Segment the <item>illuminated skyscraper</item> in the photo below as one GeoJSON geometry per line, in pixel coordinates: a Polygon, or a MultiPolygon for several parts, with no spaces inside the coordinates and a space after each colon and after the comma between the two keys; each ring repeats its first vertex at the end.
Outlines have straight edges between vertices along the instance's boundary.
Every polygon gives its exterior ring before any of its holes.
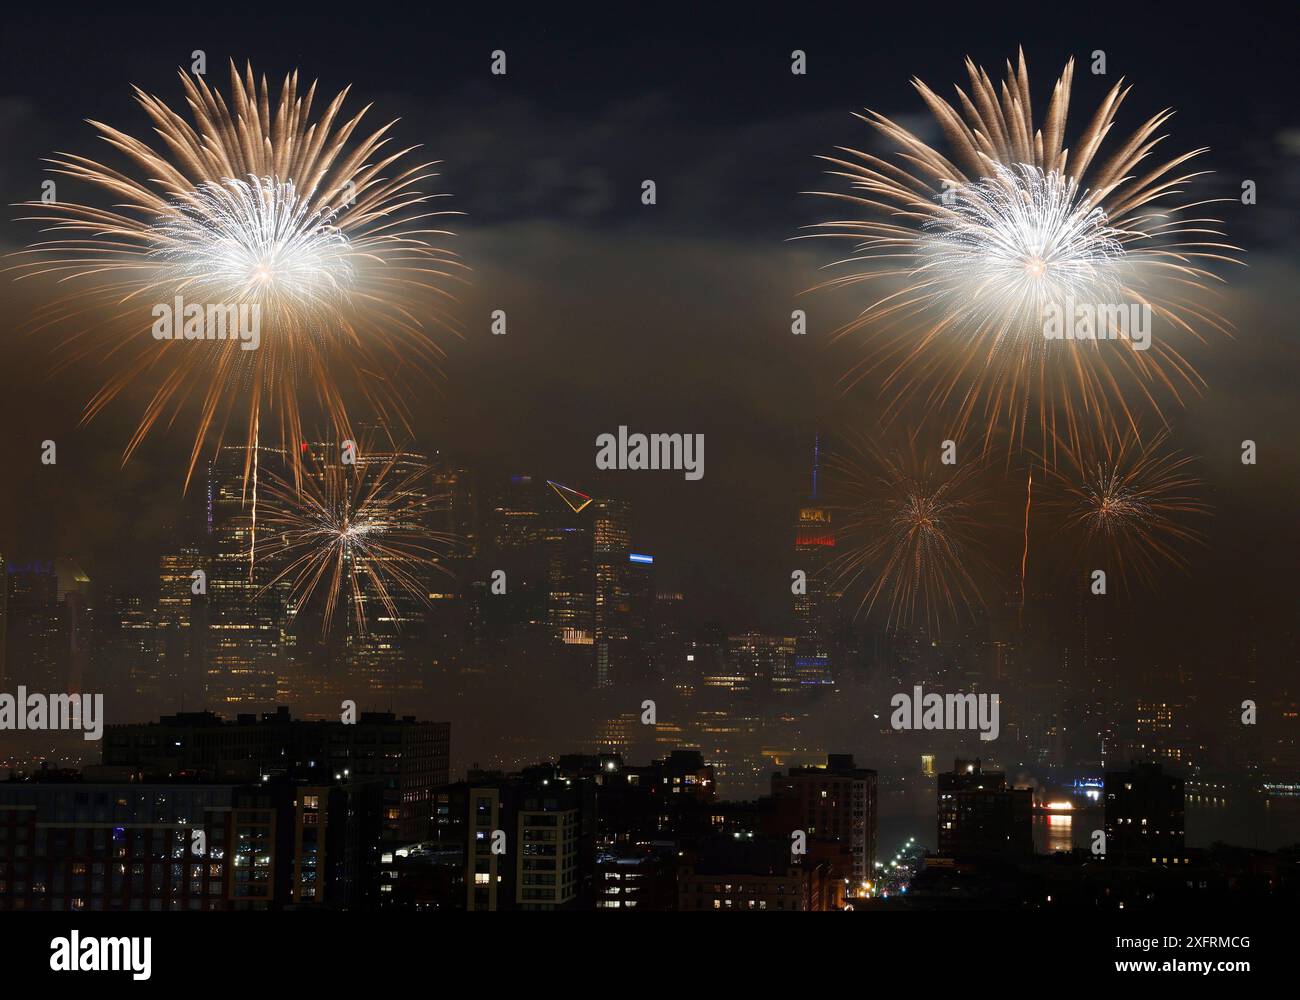
{"type": "Polygon", "coordinates": [[[476,482],[474,474],[468,469],[445,461],[440,456],[435,458],[432,481],[434,494],[446,498],[435,524],[435,529],[447,533],[456,540],[450,557],[455,564],[464,567],[472,566],[479,554],[480,546],[476,482]]]}
{"type": "Polygon", "coordinates": [[[592,531],[584,524],[558,524],[543,531],[541,541],[546,553],[547,567],[547,622],[555,637],[568,645],[589,645],[593,643],[595,609],[592,531]]]}
{"type": "Polygon", "coordinates": [[[654,557],[649,553],[629,552],[627,564],[625,568],[626,577],[627,623],[628,641],[625,658],[626,662],[621,671],[623,679],[636,683],[647,683],[655,679],[654,662],[654,617],[656,612],[655,567],[654,557]]]}
{"type": "Polygon", "coordinates": [[[615,681],[617,664],[624,659],[630,638],[630,601],[627,588],[630,550],[630,504],[624,500],[603,499],[592,502],[595,578],[595,605],[596,687],[608,687],[615,681]]]}
{"type": "Polygon", "coordinates": [[[687,693],[692,689],[694,680],[693,661],[688,661],[684,594],[679,591],[661,591],[656,594],[654,618],[654,656],[656,677],[678,690],[687,693]]]}
{"type": "Polygon", "coordinates": [[[159,627],[155,611],[137,593],[121,592],[111,588],[102,598],[101,622],[96,641],[96,682],[115,692],[115,701],[151,707],[159,697],[175,697],[181,693],[164,675],[163,637],[166,633],[159,627]]]}
{"type": "Polygon", "coordinates": [[[10,682],[48,691],[80,691],[88,673],[93,617],[89,601],[90,580],[75,563],[66,558],[53,561],[39,560],[7,567],[7,663],[10,682]]]}
{"type": "Polygon", "coordinates": [[[526,474],[514,474],[498,488],[488,513],[488,571],[504,571],[506,579],[505,595],[495,595],[489,607],[500,626],[543,625],[547,622],[547,584],[548,570],[543,536],[548,525],[545,513],[556,501],[545,481],[526,474]]]}
{"type": "Polygon", "coordinates": [[[90,677],[90,660],[94,622],[94,611],[91,604],[91,581],[78,564],[69,559],[58,559],[55,564],[58,580],[62,626],[63,650],[66,666],[66,690],[72,692],[100,689],[101,685],[90,677]]]}
{"type": "Polygon", "coordinates": [[[854,892],[861,890],[874,873],[878,830],[877,771],[856,767],[853,755],[829,754],[825,764],[809,767],[791,767],[787,774],[776,773],[772,777],[773,813],[770,832],[777,834],[793,829],[804,829],[808,836],[809,855],[815,861],[829,861],[833,877],[849,881],[854,892]]]}
{"type": "MultiPolygon", "coordinates": [[[[222,447],[208,470],[208,515],[209,571],[207,581],[209,616],[205,700],[211,707],[232,712],[237,706],[271,705],[276,699],[276,673],[285,656],[286,630],[285,585],[269,586],[273,571],[263,564],[250,564],[250,550],[254,535],[250,492],[245,494],[245,449],[241,446],[222,447]]],[[[283,472],[285,454],[277,449],[258,448],[258,466],[283,472]]]]}
{"type": "Polygon", "coordinates": [[[1187,864],[1184,823],[1185,795],[1183,780],[1165,772],[1160,763],[1134,763],[1128,770],[1106,771],[1104,779],[1105,830],[1105,861],[1125,865],[1175,866],[1187,864]]]}
{"type": "MultiPolygon", "coordinates": [[[[763,699],[777,685],[789,677],[794,653],[794,641],[788,638],[764,635],[756,632],[748,632],[730,636],[728,640],[728,653],[726,659],[731,690],[737,693],[749,693],[763,699]]],[[[715,679],[703,678],[705,686],[719,686],[715,679]]]]}
{"type": "Polygon", "coordinates": [[[183,630],[191,626],[192,606],[196,583],[195,572],[204,570],[202,556],[197,546],[182,546],[174,552],[162,555],[159,564],[159,582],[158,615],[160,623],[167,624],[174,623],[183,630]]]}
{"type": "Polygon", "coordinates": [[[206,593],[208,569],[200,548],[195,545],[183,545],[161,556],[159,566],[159,592],[155,625],[161,638],[162,654],[162,678],[173,701],[181,703],[201,695],[206,647],[206,593]]]}
{"type": "Polygon", "coordinates": [[[802,592],[794,592],[793,609],[796,628],[794,666],[790,684],[782,683],[780,693],[789,693],[793,690],[812,691],[832,684],[831,625],[836,596],[830,592],[826,569],[835,552],[835,538],[831,509],[820,500],[818,483],[820,454],[819,441],[815,444],[810,493],[798,510],[794,531],[794,569],[805,573],[802,592]]]}

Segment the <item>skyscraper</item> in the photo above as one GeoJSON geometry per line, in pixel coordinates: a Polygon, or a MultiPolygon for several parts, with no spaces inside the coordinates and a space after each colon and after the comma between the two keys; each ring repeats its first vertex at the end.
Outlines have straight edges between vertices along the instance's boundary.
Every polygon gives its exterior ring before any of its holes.
{"type": "Polygon", "coordinates": [[[505,574],[505,594],[493,594],[494,599],[489,606],[498,623],[505,626],[543,624],[547,621],[547,569],[544,546],[540,543],[547,523],[544,513],[555,499],[545,482],[526,474],[514,474],[498,487],[488,512],[488,533],[487,569],[489,573],[500,571],[505,574]]]}
{"type": "Polygon", "coordinates": [[[201,698],[206,672],[205,665],[207,612],[206,579],[208,568],[199,545],[182,543],[159,558],[159,590],[155,620],[162,646],[162,677],[173,702],[196,704],[201,698]],[[197,586],[200,579],[204,580],[203,587],[197,586]]]}
{"type": "Polygon", "coordinates": [[[7,631],[7,656],[9,679],[14,683],[51,690],[57,674],[59,620],[58,615],[58,585],[52,562],[35,561],[7,566],[7,613],[11,621],[7,631]]]}
{"type": "MultiPolygon", "coordinates": [[[[429,659],[426,610],[428,598],[442,569],[432,565],[402,566],[402,573],[411,575],[421,584],[418,595],[401,586],[390,586],[386,601],[368,583],[368,568],[360,564],[363,558],[383,561],[385,556],[357,556],[360,584],[358,599],[363,606],[365,629],[360,630],[356,614],[350,616],[347,644],[350,677],[362,692],[373,692],[391,696],[418,691],[423,684],[422,664],[429,659]]],[[[394,446],[372,430],[370,443],[362,442],[355,457],[358,476],[376,477],[382,471],[394,484],[401,484],[407,507],[391,511],[381,530],[395,530],[409,536],[426,535],[434,529],[434,470],[426,454],[407,446],[394,446]]],[[[393,578],[382,564],[372,569],[380,577],[393,578]]]]}
{"type": "Polygon", "coordinates": [[[824,766],[793,767],[784,775],[777,773],[772,776],[772,793],[775,806],[771,834],[788,836],[789,830],[802,829],[808,834],[809,856],[814,862],[828,861],[833,877],[849,880],[853,891],[857,893],[872,876],[876,857],[878,816],[877,811],[877,771],[855,767],[853,755],[829,754],[824,766]]]}
{"type": "Polygon", "coordinates": [[[1106,771],[1104,782],[1105,828],[1105,860],[1121,864],[1171,866],[1186,865],[1184,820],[1185,800],[1183,780],[1166,773],[1159,763],[1140,763],[1122,771],[1106,771]]]}
{"type": "Polygon", "coordinates": [[[959,858],[1012,858],[1029,856],[1033,851],[1032,810],[1032,789],[1012,787],[1003,772],[984,771],[981,762],[957,759],[952,772],[939,774],[937,785],[938,853],[945,856],[959,858]]]}
{"type": "Polygon", "coordinates": [[[630,547],[630,505],[627,500],[599,499],[592,502],[595,581],[595,605],[596,687],[608,687],[615,682],[618,663],[624,660],[630,637],[630,605],[627,588],[630,547]]]}
{"type": "Polygon", "coordinates": [[[8,605],[8,570],[7,563],[2,552],[0,552],[0,686],[7,684],[7,657],[8,605]]]}
{"type": "MultiPolygon", "coordinates": [[[[276,700],[276,671],[284,663],[287,584],[271,586],[271,568],[251,561],[256,530],[251,509],[252,483],[245,484],[245,448],[241,446],[224,446],[208,468],[208,572],[207,585],[209,612],[207,670],[205,693],[207,704],[229,711],[240,704],[269,706],[276,700]]],[[[285,454],[281,450],[259,447],[255,457],[259,467],[284,470],[285,454]]]]}
{"type": "Polygon", "coordinates": [[[89,600],[89,579],[72,560],[39,560],[6,567],[7,658],[9,681],[36,689],[51,691],[79,691],[88,669],[93,620],[89,600]]]}
{"type": "Polygon", "coordinates": [[[584,524],[557,524],[543,530],[540,543],[545,547],[547,572],[547,623],[556,638],[568,645],[589,645],[593,642],[595,615],[593,544],[591,529],[584,524]]]}
{"type": "MultiPolygon", "coordinates": [[[[789,677],[793,654],[793,641],[785,637],[769,636],[752,631],[728,637],[727,672],[731,680],[729,687],[735,693],[750,693],[762,699],[789,677]]],[[[714,681],[704,677],[705,686],[720,686],[714,681]]]]}
{"type": "Polygon", "coordinates": [[[827,567],[834,555],[836,542],[831,509],[823,503],[819,493],[820,439],[815,442],[810,492],[799,507],[794,528],[794,569],[805,574],[794,588],[793,609],[795,624],[795,656],[791,687],[804,691],[813,691],[833,683],[831,647],[831,623],[835,600],[827,575],[827,567]]]}

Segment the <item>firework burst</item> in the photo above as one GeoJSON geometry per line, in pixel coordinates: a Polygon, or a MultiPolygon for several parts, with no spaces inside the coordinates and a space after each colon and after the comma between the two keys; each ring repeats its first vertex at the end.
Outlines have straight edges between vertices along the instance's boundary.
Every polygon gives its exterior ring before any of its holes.
{"type": "Polygon", "coordinates": [[[306,448],[298,483],[289,477],[263,471],[259,529],[264,537],[258,559],[272,567],[268,588],[287,582],[296,615],[321,594],[323,632],[328,632],[340,599],[347,604],[350,624],[362,635],[369,628],[368,604],[376,602],[395,625],[403,618],[395,597],[401,593],[427,606],[429,577],[433,571],[447,572],[442,562],[456,543],[452,535],[430,529],[429,521],[443,498],[431,493],[431,470],[421,459],[399,449],[381,454],[360,450],[355,465],[323,460],[306,448]]]}
{"type": "Polygon", "coordinates": [[[826,569],[833,587],[845,593],[861,592],[857,612],[870,614],[878,603],[886,609],[887,628],[920,621],[936,630],[944,619],[954,620],[982,603],[973,572],[988,565],[978,538],[988,530],[976,463],[947,468],[918,457],[914,448],[890,451],[874,441],[864,439],[846,444],[829,455],[827,462],[828,491],[837,520],[836,542],[838,553],[826,569]]]}
{"type": "Polygon", "coordinates": [[[1041,126],[1035,126],[1023,52],[1015,69],[1008,63],[1000,94],[986,73],[967,60],[971,91],[957,90],[957,107],[913,81],[951,148],[948,156],[884,116],[869,112],[861,117],[900,151],[898,163],[849,148],[826,159],[853,191],[815,193],[842,200],[868,217],[832,220],[813,227],[819,236],[851,240],[855,253],[837,264],[850,270],[819,287],[867,285],[875,290],[867,307],[835,336],[865,335],[865,349],[843,379],[848,387],[869,376],[878,377],[889,405],[917,396],[929,407],[953,405],[959,432],[972,424],[981,429],[986,450],[1001,428],[1018,444],[1034,426],[1044,447],[1059,436],[1077,445],[1082,423],[1100,422],[1112,432],[1135,423],[1132,405],[1142,399],[1159,413],[1163,396],[1178,402],[1203,384],[1183,351],[1211,330],[1229,334],[1229,325],[1206,304],[1214,263],[1235,260],[1238,249],[1223,242],[1218,221],[1199,215],[1204,202],[1184,201],[1180,191],[1199,174],[1184,169],[1204,148],[1151,163],[1170,111],[1161,112],[1101,155],[1128,87],[1116,83],[1071,149],[1064,146],[1073,60],[1056,83],[1041,126]],[[1148,350],[1117,312],[1096,319],[1095,339],[1047,339],[1044,326],[1049,310],[1069,318],[1077,305],[1148,307],[1153,327],[1148,350]]]}
{"type": "Polygon", "coordinates": [[[1081,551],[1090,559],[1103,560],[1106,568],[1118,573],[1125,588],[1131,572],[1147,587],[1153,586],[1156,569],[1162,562],[1185,570],[1189,564],[1182,550],[1188,545],[1204,542],[1201,533],[1186,523],[1191,518],[1209,513],[1210,508],[1195,495],[1204,482],[1193,473],[1194,458],[1166,449],[1167,432],[1162,432],[1143,442],[1134,430],[1117,439],[1108,438],[1079,451],[1061,443],[1058,448],[1064,460],[1050,472],[1051,506],[1061,519],[1065,530],[1078,538],[1081,551]]]}
{"type": "Polygon", "coordinates": [[[232,63],[229,101],[198,76],[180,75],[193,123],[137,87],[135,94],[162,141],[158,150],[108,125],[92,122],[102,139],[131,164],[124,171],[66,152],[50,160],[54,173],[91,186],[112,208],[62,201],[26,203],[48,238],[26,249],[14,269],[22,277],[48,276],[71,290],[39,315],[35,327],[41,334],[67,327],[77,330],[61,343],[68,361],[97,354],[109,374],[82,414],[89,421],[129,386],[146,385],[151,395],[123,457],[125,462],[157,423],[170,423],[184,404],[197,397],[199,409],[186,485],[209,438],[219,445],[228,422],[242,424],[248,445],[276,424],[287,452],[303,437],[301,406],[312,401],[343,437],[350,436],[347,398],[356,393],[372,418],[406,424],[406,376],[438,370],[441,352],[435,333],[454,324],[447,315],[445,282],[461,265],[437,244],[449,234],[428,222],[440,215],[419,185],[435,176],[430,162],[409,163],[412,150],[390,148],[391,122],[367,135],[357,132],[366,109],[344,118],[345,89],[312,121],[316,84],[300,94],[297,72],[286,76],[275,99],[265,77],[256,82],[250,66],[242,76],[232,63]],[[155,308],[183,302],[206,308],[253,307],[260,318],[260,346],[250,351],[241,339],[154,339],[155,308]]]}

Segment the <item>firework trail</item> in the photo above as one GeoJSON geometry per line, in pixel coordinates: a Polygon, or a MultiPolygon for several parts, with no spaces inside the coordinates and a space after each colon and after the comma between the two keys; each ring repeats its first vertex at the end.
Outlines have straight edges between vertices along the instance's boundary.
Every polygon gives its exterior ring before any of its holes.
{"type": "MultiPolygon", "coordinates": [[[[429,521],[445,498],[431,492],[431,469],[419,458],[398,448],[380,453],[359,449],[355,465],[322,458],[305,445],[299,483],[266,469],[263,473],[262,521],[264,538],[259,559],[272,569],[267,589],[287,580],[295,616],[323,591],[322,633],[328,632],[340,600],[347,602],[350,624],[362,635],[368,630],[367,604],[376,601],[395,625],[402,619],[395,598],[400,592],[427,606],[429,573],[447,571],[441,561],[454,549],[455,536],[430,529],[429,521]]],[[[338,447],[324,446],[319,452],[339,456],[338,447]]]]}
{"type": "Polygon", "coordinates": [[[277,95],[247,67],[242,77],[232,62],[228,100],[198,76],[180,75],[192,124],[157,97],[134,91],[162,141],[159,150],[106,124],[91,122],[101,138],[130,164],[120,169],[65,152],[50,160],[53,172],[89,186],[108,207],[62,201],[25,203],[47,237],[19,254],[18,277],[46,276],[69,291],[40,314],[34,328],[44,335],[75,328],[61,344],[67,362],[96,354],[108,376],[84,409],[83,421],[91,419],[129,387],[146,385],[151,396],[123,455],[126,462],[154,426],[171,423],[186,402],[197,401],[199,413],[185,482],[187,486],[208,438],[219,444],[231,418],[242,424],[247,447],[246,483],[263,414],[273,414],[286,452],[303,438],[301,406],[312,402],[342,437],[349,435],[348,395],[357,394],[371,418],[410,426],[404,398],[410,378],[437,371],[442,352],[435,333],[454,325],[445,312],[446,283],[461,265],[437,244],[449,233],[427,226],[440,215],[419,185],[435,176],[430,162],[409,162],[413,148],[392,149],[389,123],[368,134],[357,132],[366,110],[344,118],[345,90],[332,99],[316,121],[311,120],[316,84],[300,94],[297,72],[286,76],[277,95]],[[209,327],[224,308],[245,308],[261,322],[257,350],[238,337],[214,338],[210,327],[193,338],[187,308],[184,343],[177,314],[175,339],[156,339],[157,309],[184,302],[205,309],[209,327]]]}
{"type": "Polygon", "coordinates": [[[955,619],[983,602],[972,571],[988,567],[979,539],[988,529],[978,477],[981,467],[969,462],[951,469],[919,457],[914,447],[891,451],[874,440],[862,438],[844,443],[827,455],[827,491],[837,520],[836,543],[838,554],[826,569],[834,587],[846,593],[861,591],[857,612],[870,614],[878,602],[887,605],[887,628],[923,621],[926,626],[938,630],[942,619],[955,619]]]}
{"type": "Polygon", "coordinates": [[[258,481],[259,463],[258,456],[260,440],[258,424],[255,420],[253,432],[252,449],[252,498],[250,523],[249,572],[249,582],[253,582],[255,567],[257,520],[258,496],[258,481]]]}
{"type": "Polygon", "coordinates": [[[1027,592],[1027,574],[1030,540],[1030,520],[1032,500],[1032,466],[1028,473],[1024,522],[1024,538],[1020,576],[1021,580],[1021,594],[1020,611],[1023,616],[1027,592]]]}
{"type": "Polygon", "coordinates": [[[1186,570],[1188,561],[1181,551],[1188,544],[1203,544],[1204,536],[1186,521],[1210,513],[1210,507],[1195,495],[1204,482],[1193,473],[1194,458],[1165,448],[1169,432],[1161,432],[1143,441],[1134,429],[1119,438],[1107,438],[1078,450],[1061,443],[1057,444],[1063,460],[1050,472],[1051,511],[1059,517],[1066,532],[1076,537],[1083,556],[1104,562],[1104,568],[1118,573],[1126,589],[1131,571],[1145,587],[1153,587],[1156,567],[1162,562],[1186,570]]]}
{"type": "Polygon", "coordinates": [[[864,352],[843,378],[846,388],[869,376],[877,377],[889,408],[916,396],[929,408],[954,406],[958,434],[974,425],[987,447],[1003,428],[1014,446],[1035,426],[1044,450],[1058,437],[1077,445],[1083,425],[1098,421],[1112,434],[1135,423],[1134,405],[1140,401],[1160,412],[1161,397],[1181,398],[1203,384],[1183,350],[1210,330],[1230,334],[1229,325],[1204,302],[1217,278],[1209,267],[1235,259],[1239,249],[1223,242],[1218,221],[1199,215],[1204,202],[1182,200],[1181,188],[1201,174],[1184,169],[1204,148],[1151,163],[1171,111],[1162,111],[1101,155],[1128,89],[1121,80],[1107,95],[1071,148],[1064,146],[1073,60],[1056,83],[1042,123],[1035,127],[1023,52],[1015,69],[1008,63],[1000,95],[988,75],[967,59],[971,88],[950,105],[918,80],[913,83],[947,139],[947,155],[877,112],[859,116],[899,149],[898,163],[846,147],[826,159],[851,190],[814,193],[840,200],[862,215],[814,225],[815,235],[853,241],[854,253],[836,264],[849,270],[819,287],[866,286],[875,289],[867,307],[835,337],[864,334],[864,352]],[[1154,329],[1148,349],[1136,349],[1143,339],[1118,313],[1097,317],[1094,339],[1047,339],[1045,316],[1073,317],[1076,305],[1129,305],[1149,307],[1154,329]]]}

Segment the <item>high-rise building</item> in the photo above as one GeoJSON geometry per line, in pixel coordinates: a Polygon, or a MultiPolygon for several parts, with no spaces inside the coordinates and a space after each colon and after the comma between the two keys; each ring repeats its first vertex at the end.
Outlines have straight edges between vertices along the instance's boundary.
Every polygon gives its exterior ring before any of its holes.
{"type": "Polygon", "coordinates": [[[687,643],[686,604],[684,594],[679,591],[660,591],[655,597],[654,628],[654,656],[656,677],[682,693],[689,693],[693,688],[694,676],[693,661],[688,661],[687,643]]]}
{"type": "Polygon", "coordinates": [[[450,797],[453,811],[466,810],[466,908],[473,911],[514,909],[525,910],[585,909],[594,906],[595,868],[596,791],[594,781],[585,777],[564,777],[552,765],[540,765],[509,776],[498,772],[471,772],[466,782],[455,785],[450,797]]]}
{"type": "Polygon", "coordinates": [[[1126,733],[1125,748],[1129,759],[1160,761],[1173,765],[1185,764],[1189,740],[1186,729],[1187,706],[1175,695],[1170,696],[1139,697],[1136,702],[1131,733],[1126,733]]]}
{"type": "Polygon", "coordinates": [[[384,499],[366,508],[367,528],[381,538],[388,532],[396,537],[428,539],[428,561],[412,562],[387,552],[383,545],[351,547],[344,555],[353,582],[338,614],[327,630],[319,593],[302,608],[290,605],[294,644],[298,662],[293,685],[280,685],[286,696],[324,700],[335,684],[362,698],[399,697],[420,691],[424,682],[424,666],[431,658],[427,611],[430,594],[445,587],[445,578],[451,573],[450,552],[438,552],[432,537],[444,512],[433,465],[424,452],[394,442],[380,428],[364,428],[355,442],[325,440],[304,442],[305,473],[314,477],[323,496],[361,510],[359,499],[374,494],[384,499]],[[388,498],[400,491],[402,503],[390,505],[388,498]],[[319,682],[333,674],[334,685],[319,682]],[[376,581],[385,581],[382,591],[376,581]]]}
{"type": "Polygon", "coordinates": [[[833,618],[838,602],[827,570],[835,554],[836,539],[831,508],[823,502],[819,491],[820,449],[818,440],[815,444],[810,492],[798,509],[794,530],[794,569],[803,573],[802,585],[794,591],[793,612],[796,625],[794,667],[791,682],[783,685],[780,693],[810,692],[831,685],[833,681],[831,644],[833,618]]]}
{"type": "Polygon", "coordinates": [[[79,565],[69,559],[58,559],[55,564],[58,580],[62,619],[63,654],[66,659],[66,690],[72,692],[103,689],[102,679],[92,677],[90,669],[95,620],[91,599],[91,581],[79,565]]]}
{"type": "Polygon", "coordinates": [[[791,638],[764,635],[754,631],[728,637],[727,667],[726,676],[719,678],[704,677],[701,682],[707,687],[724,687],[736,694],[750,694],[763,699],[790,675],[793,661],[795,641],[791,638]]]}
{"type": "Polygon", "coordinates": [[[610,752],[561,756],[557,764],[558,773],[565,778],[589,778],[596,784],[599,807],[598,838],[600,849],[629,848],[642,844],[702,835],[710,830],[710,811],[717,801],[717,786],[713,769],[698,750],[673,750],[663,759],[652,759],[647,765],[628,765],[622,755],[610,752]]]}
{"type": "Polygon", "coordinates": [[[8,679],[7,668],[8,597],[8,566],[2,551],[0,553],[0,686],[6,685],[8,679]]]}
{"type": "Polygon", "coordinates": [[[870,878],[875,866],[878,825],[877,796],[877,773],[873,770],[855,767],[853,755],[830,754],[825,765],[809,767],[791,767],[786,774],[777,773],[772,776],[773,811],[770,832],[775,837],[800,828],[807,834],[808,856],[815,861],[828,861],[832,876],[849,882],[852,891],[858,891],[870,878]]]}
{"type": "Polygon", "coordinates": [[[956,759],[952,772],[940,774],[937,780],[937,798],[938,854],[954,858],[1016,858],[1033,854],[1032,789],[1012,787],[1007,781],[1004,772],[983,771],[981,761],[956,759]]]}
{"type": "Polygon", "coordinates": [[[159,698],[180,693],[165,672],[165,658],[162,643],[169,633],[160,628],[156,616],[139,594],[121,593],[110,589],[105,596],[100,618],[105,619],[98,641],[99,681],[110,686],[119,696],[126,695],[139,707],[153,708],[159,698]]]}
{"type": "MultiPolygon", "coordinates": [[[[363,445],[356,452],[355,465],[358,475],[372,482],[381,474],[394,484],[400,484],[405,497],[404,505],[388,512],[384,523],[376,523],[376,529],[412,535],[426,535],[434,529],[434,520],[444,505],[443,500],[436,500],[434,472],[427,454],[407,446],[398,446],[385,443],[363,445]]],[[[440,583],[443,573],[434,565],[414,567],[404,566],[401,571],[422,583],[420,594],[412,594],[406,587],[389,587],[388,600],[384,600],[369,587],[362,586],[357,594],[363,606],[367,630],[410,639],[418,635],[424,620],[425,601],[436,580],[440,583]]],[[[379,563],[372,569],[376,575],[390,579],[394,576],[383,565],[387,557],[381,554],[364,557],[379,563]]],[[[363,583],[371,571],[365,565],[358,565],[363,583]]]]}
{"type": "Polygon", "coordinates": [[[677,909],[676,853],[672,846],[661,844],[639,845],[599,854],[597,868],[597,908],[603,911],[668,911],[677,909]]]}
{"type": "Polygon", "coordinates": [[[79,692],[87,678],[93,630],[93,614],[90,604],[90,581],[75,563],[65,558],[8,565],[6,575],[7,634],[6,639],[7,672],[11,683],[22,684],[34,690],[79,692]]]}
{"type": "MultiPolygon", "coordinates": [[[[207,639],[205,698],[208,704],[232,712],[238,707],[268,707],[276,702],[276,676],[287,658],[287,580],[275,585],[272,568],[255,560],[256,528],[252,506],[252,482],[245,480],[247,449],[242,446],[224,446],[209,467],[207,500],[208,558],[207,592],[209,615],[207,639]]],[[[260,468],[285,470],[285,452],[259,446],[254,457],[260,468]]]]}
{"type": "Polygon", "coordinates": [[[629,557],[631,553],[630,532],[630,504],[623,499],[597,499],[591,504],[595,578],[594,610],[596,687],[607,687],[616,682],[619,664],[626,663],[631,636],[631,611],[628,585],[629,557]]]}
{"type": "Polygon", "coordinates": [[[199,545],[181,544],[159,558],[159,589],[155,621],[161,640],[162,669],[161,674],[164,689],[174,704],[196,704],[201,701],[206,674],[205,658],[207,639],[207,565],[199,545]]]}
{"type": "Polygon", "coordinates": [[[557,523],[542,529],[541,544],[545,547],[547,570],[546,598],[547,606],[547,622],[553,637],[568,645],[591,645],[594,641],[595,606],[592,534],[586,525],[557,523]]]}
{"type": "Polygon", "coordinates": [[[241,715],[234,721],[223,721],[211,712],[191,712],[162,717],[158,723],[115,725],[106,728],[103,744],[103,763],[158,773],[195,772],[219,778],[247,778],[280,773],[322,771],[341,780],[378,780],[382,785],[384,834],[390,840],[408,844],[428,838],[431,828],[433,789],[448,782],[450,724],[418,721],[412,716],[398,717],[391,713],[361,713],[356,722],[294,720],[284,707],[261,716],[241,715]]]}
{"type": "Polygon", "coordinates": [[[448,535],[453,542],[449,559],[460,569],[459,575],[464,575],[463,568],[473,565],[479,554],[480,534],[476,479],[471,470],[447,461],[436,455],[433,462],[433,494],[442,498],[435,520],[435,529],[448,535]]]}
{"type": "Polygon", "coordinates": [[[823,911],[840,908],[843,882],[832,877],[827,862],[791,858],[789,836],[768,838],[726,837],[703,842],[684,858],[678,876],[679,910],[687,911],[742,912],[777,911],[823,911]]]}
{"type": "Polygon", "coordinates": [[[1183,780],[1167,773],[1159,763],[1138,763],[1125,770],[1106,771],[1104,781],[1105,833],[1105,860],[1119,864],[1171,866],[1186,864],[1184,818],[1185,801],[1183,780]]]}
{"type": "Polygon", "coordinates": [[[313,782],[285,776],[266,781],[230,783],[175,778],[159,780],[120,769],[96,767],[83,776],[49,771],[36,780],[0,782],[0,871],[14,863],[13,874],[0,880],[0,910],[73,911],[249,910],[324,906],[367,909],[379,843],[379,800],[376,782],[313,782]]]}
{"type": "Polygon", "coordinates": [[[625,586],[627,643],[624,649],[623,662],[615,666],[615,676],[624,683],[647,684],[657,679],[654,667],[655,615],[657,610],[655,580],[655,560],[651,554],[640,552],[629,552],[625,568],[625,586]]]}

